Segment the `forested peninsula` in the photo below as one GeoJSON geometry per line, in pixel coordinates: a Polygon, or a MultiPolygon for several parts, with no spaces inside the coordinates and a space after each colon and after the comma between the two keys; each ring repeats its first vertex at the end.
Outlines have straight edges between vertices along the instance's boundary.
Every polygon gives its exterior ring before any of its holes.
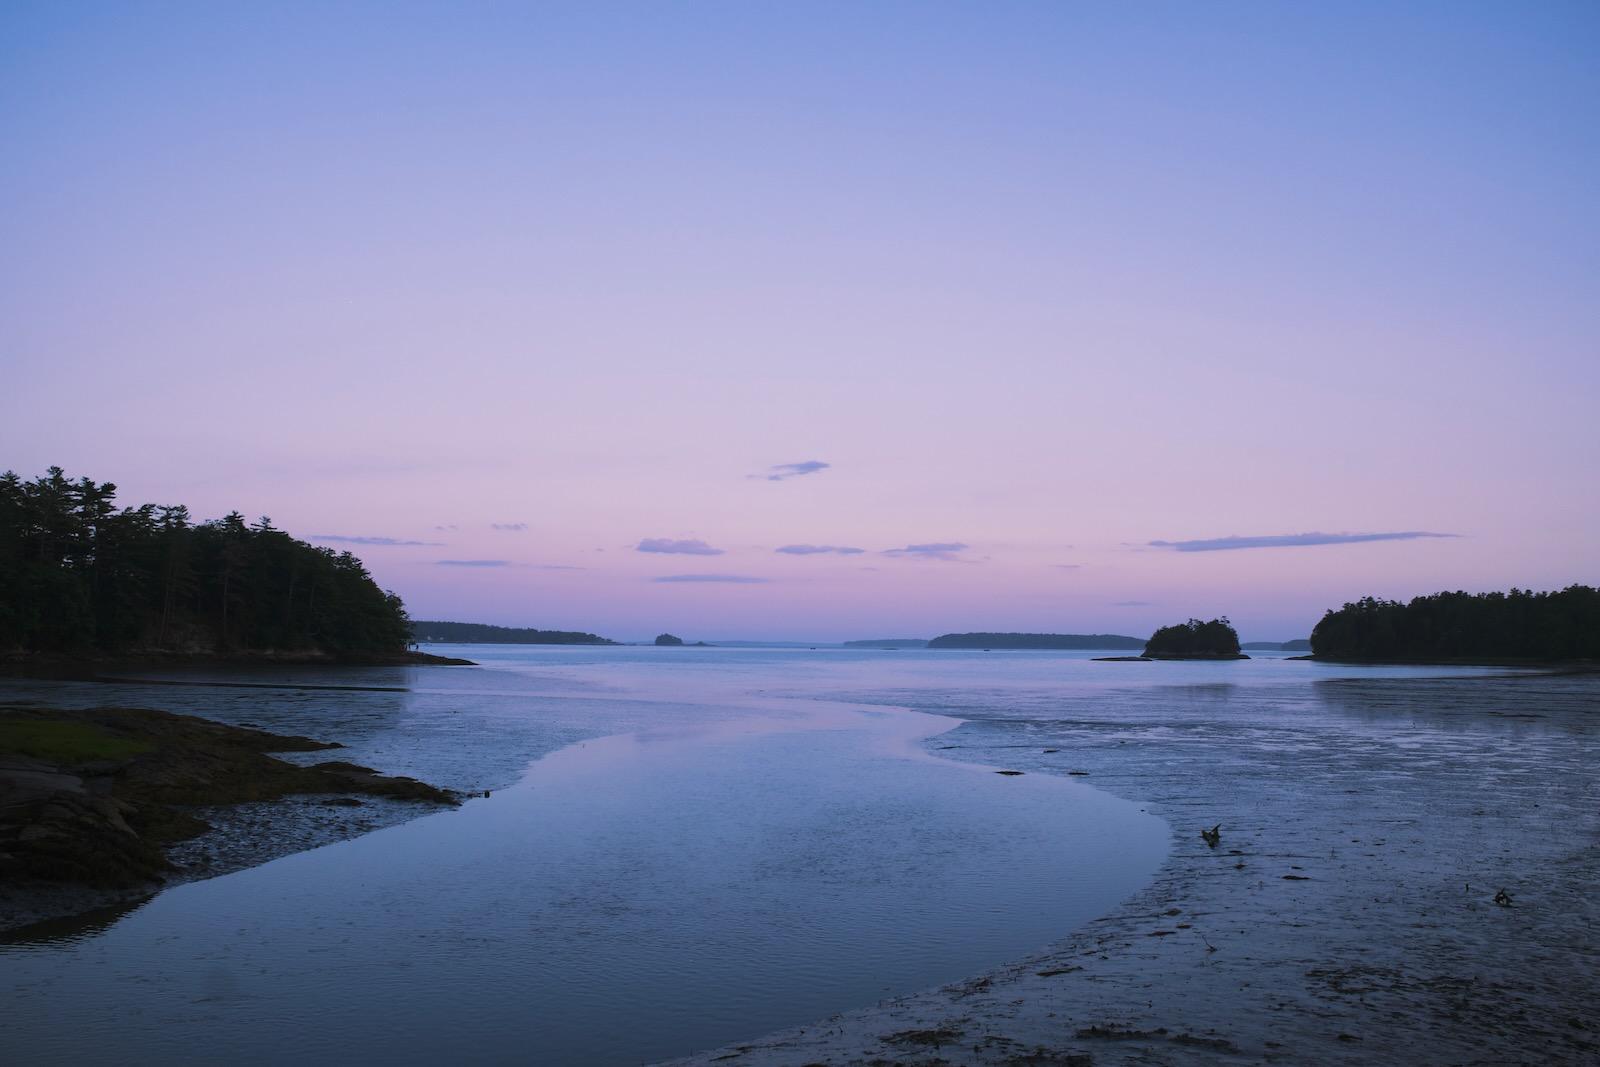
{"type": "Polygon", "coordinates": [[[927,648],[934,649],[1087,649],[1093,650],[1114,649],[1142,649],[1146,642],[1142,639],[1123,635],[1105,634],[1080,635],[1065,634],[996,633],[976,632],[943,635],[928,641],[927,648]]]}
{"type": "Polygon", "coordinates": [[[414,641],[422,642],[447,643],[484,643],[507,644],[614,645],[618,642],[590,633],[497,626],[485,624],[438,621],[415,621],[410,624],[414,641]]]}
{"type": "Polygon", "coordinates": [[[1537,593],[1513,588],[1507,593],[1444,592],[1412,599],[1409,603],[1367,598],[1327,612],[1311,633],[1312,653],[1318,659],[1383,662],[1559,662],[1600,660],[1600,589],[1576,584],[1559,591],[1537,593]]]}
{"type": "Polygon", "coordinates": [[[376,662],[410,662],[411,628],[400,596],[380,589],[357,556],[305,543],[276,528],[265,517],[248,524],[239,512],[197,524],[185,506],[148,504],[118,508],[115,484],[68,478],[58,466],[29,482],[9,471],[0,477],[0,655],[13,659],[136,656],[245,657],[376,662]]]}

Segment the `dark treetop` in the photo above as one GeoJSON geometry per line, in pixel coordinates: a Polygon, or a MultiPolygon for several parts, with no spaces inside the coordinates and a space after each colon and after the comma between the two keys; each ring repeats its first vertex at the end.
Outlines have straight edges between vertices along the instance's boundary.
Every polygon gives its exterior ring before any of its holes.
{"type": "Polygon", "coordinates": [[[410,624],[414,640],[422,642],[496,643],[519,644],[587,644],[610,645],[617,643],[591,633],[507,627],[485,624],[439,621],[415,621],[410,624]]]}
{"type": "Polygon", "coordinates": [[[1156,631],[1145,646],[1144,655],[1155,658],[1237,658],[1241,656],[1239,639],[1227,617],[1205,621],[1190,619],[1186,623],[1163,627],[1156,631]]]}
{"type": "Polygon", "coordinates": [[[1513,589],[1508,593],[1441,592],[1404,603],[1367,598],[1326,613],[1311,635],[1313,653],[1320,658],[1365,660],[1428,661],[1459,659],[1554,661],[1600,659],[1600,589],[1575,584],[1556,593],[1513,589]]]}
{"type": "Polygon", "coordinates": [[[974,648],[1025,649],[1139,649],[1145,643],[1136,637],[1107,634],[1080,635],[1065,634],[988,633],[943,634],[929,641],[927,647],[934,649],[970,649],[974,648]]]}
{"type": "Polygon", "coordinates": [[[401,598],[378,587],[355,555],[308,545],[271,526],[268,518],[249,525],[238,512],[196,525],[185,507],[148,504],[117,509],[114,484],[67,478],[54,466],[45,476],[26,482],[10,471],[0,477],[0,651],[76,654],[161,651],[204,654],[261,652],[313,653],[342,657],[403,655],[412,638],[401,598]]]}

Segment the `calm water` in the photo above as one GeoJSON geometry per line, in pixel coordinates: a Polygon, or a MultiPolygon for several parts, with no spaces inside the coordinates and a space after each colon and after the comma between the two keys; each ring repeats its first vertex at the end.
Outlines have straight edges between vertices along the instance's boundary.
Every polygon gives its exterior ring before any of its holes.
{"type": "MultiPolygon", "coordinates": [[[[1082,715],[1128,722],[1127,738],[1095,733],[1097,745],[1136,743],[1140,731],[1183,729],[1171,709],[1201,704],[1340,720],[1316,687],[1327,679],[1418,674],[1414,671],[1331,668],[1270,658],[1227,664],[1098,664],[1076,654],[485,647],[464,650],[485,667],[252,671],[246,677],[282,688],[0,682],[0,698],[154,706],[344,741],[353,760],[492,796],[353,840],[166,892],[102,930],[0,948],[0,1060],[31,1063],[215,1061],[637,1063],[737,1040],[976,972],[1041,947],[1136,891],[1165,858],[1169,828],[1138,805],[1061,775],[1081,753],[1041,749],[1082,715]],[[360,692],[295,688],[310,683],[382,687],[360,692]]],[[[1250,728],[1208,715],[1209,728],[1250,728]]]]}

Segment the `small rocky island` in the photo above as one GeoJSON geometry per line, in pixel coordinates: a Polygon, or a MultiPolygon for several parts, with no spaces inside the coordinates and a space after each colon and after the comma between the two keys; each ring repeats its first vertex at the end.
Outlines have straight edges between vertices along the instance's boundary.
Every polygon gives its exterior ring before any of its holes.
{"type": "Polygon", "coordinates": [[[1209,660],[1232,659],[1249,659],[1241,650],[1237,633],[1226,616],[1207,621],[1191,618],[1185,623],[1162,627],[1154,633],[1145,647],[1143,656],[1150,659],[1200,659],[1209,660]]]}
{"type": "Polygon", "coordinates": [[[1156,660],[1238,660],[1251,658],[1241,651],[1237,633],[1226,616],[1208,621],[1191,618],[1187,622],[1159,628],[1151,637],[1139,656],[1103,657],[1099,661],[1116,662],[1146,662],[1156,660]]]}
{"type": "Polygon", "coordinates": [[[654,641],[654,645],[664,647],[679,647],[684,646],[685,642],[680,638],[669,633],[664,633],[657,636],[654,641]]]}

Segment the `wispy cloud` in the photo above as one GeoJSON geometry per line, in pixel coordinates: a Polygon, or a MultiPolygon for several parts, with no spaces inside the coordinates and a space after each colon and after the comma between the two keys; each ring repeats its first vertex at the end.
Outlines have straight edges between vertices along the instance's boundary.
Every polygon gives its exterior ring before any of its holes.
{"type": "Polygon", "coordinates": [[[690,539],[647,538],[640,541],[636,547],[636,551],[648,553],[673,554],[708,556],[724,554],[724,550],[713,547],[702,540],[690,539]]]}
{"type": "Polygon", "coordinates": [[[911,544],[902,548],[885,550],[882,554],[891,557],[949,561],[963,561],[958,553],[965,551],[969,546],[964,543],[933,543],[911,544]]]}
{"type": "Polygon", "coordinates": [[[1082,569],[1083,565],[1079,564],[1052,564],[1051,566],[1057,569],[1072,570],[1082,569]]]}
{"type": "Polygon", "coordinates": [[[1109,606],[1118,607],[1150,607],[1155,606],[1154,602],[1139,600],[1129,600],[1125,601],[1114,602],[1109,606]]]}
{"type": "Polygon", "coordinates": [[[458,530],[458,526],[455,524],[450,524],[446,525],[435,525],[433,528],[437,531],[454,531],[458,530]]]}
{"type": "Polygon", "coordinates": [[[759,577],[727,574],[680,574],[653,577],[651,581],[657,583],[710,583],[753,584],[766,583],[768,579],[759,577]]]}
{"type": "Polygon", "coordinates": [[[435,565],[453,567],[493,568],[513,566],[511,562],[506,560],[483,559],[463,560],[446,560],[437,560],[435,565]]]}
{"type": "Polygon", "coordinates": [[[498,531],[524,531],[528,529],[528,524],[525,522],[517,522],[513,523],[491,523],[491,528],[498,531]]]}
{"type": "Polygon", "coordinates": [[[443,543],[417,540],[400,539],[380,536],[355,536],[314,534],[312,540],[325,542],[354,544],[372,546],[421,546],[438,547],[443,543]]]}
{"type": "Polygon", "coordinates": [[[831,464],[821,461],[811,460],[795,463],[778,464],[770,467],[766,473],[753,475],[749,477],[771,481],[780,481],[811,474],[819,472],[830,468],[831,464]]]}
{"type": "Polygon", "coordinates": [[[1459,534],[1416,531],[1370,533],[1341,533],[1333,534],[1317,532],[1284,535],[1240,536],[1179,541],[1148,541],[1150,547],[1170,548],[1180,552],[1196,552],[1281,547],[1292,547],[1426,539],[1456,539],[1459,534]]]}
{"type": "Polygon", "coordinates": [[[857,547],[825,545],[797,544],[792,544],[778,547],[775,552],[784,554],[797,555],[833,554],[848,555],[863,554],[865,550],[857,547]]]}

